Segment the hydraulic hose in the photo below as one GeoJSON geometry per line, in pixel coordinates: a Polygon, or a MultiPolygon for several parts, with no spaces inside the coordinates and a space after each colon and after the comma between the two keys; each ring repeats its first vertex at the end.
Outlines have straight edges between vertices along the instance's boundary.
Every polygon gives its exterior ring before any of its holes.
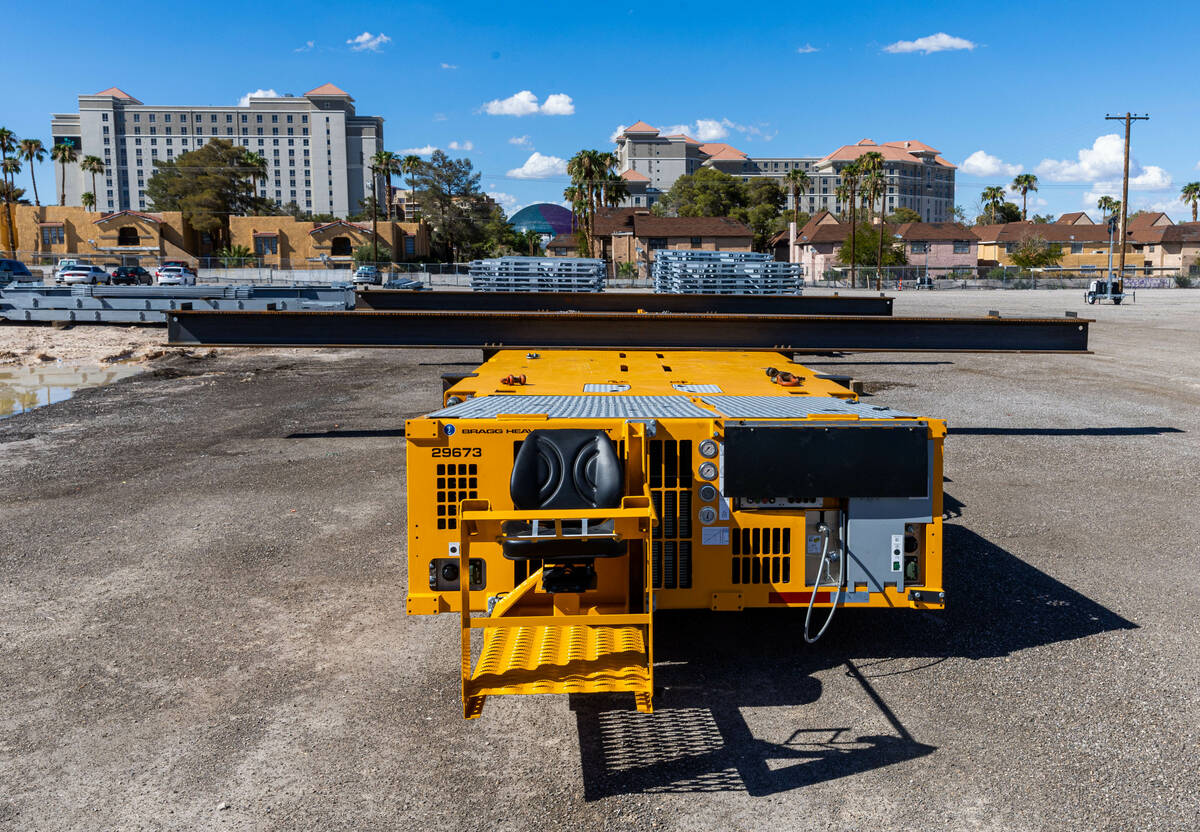
{"type": "Polygon", "coordinates": [[[822,575],[828,575],[828,568],[830,561],[830,527],[823,522],[817,527],[823,538],[821,559],[810,597],[804,624],[803,636],[806,643],[813,644],[821,638],[830,625],[842,596],[845,576],[845,557],[839,558],[840,565],[837,583],[837,591],[825,622],[817,633],[810,637],[810,624],[818,589],[822,582],[822,575]]]}

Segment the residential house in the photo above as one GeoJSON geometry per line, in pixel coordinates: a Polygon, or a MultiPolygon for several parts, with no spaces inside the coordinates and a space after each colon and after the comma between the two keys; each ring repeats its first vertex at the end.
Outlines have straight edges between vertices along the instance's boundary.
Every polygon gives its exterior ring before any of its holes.
{"type": "MultiPolygon", "coordinates": [[[[927,271],[935,276],[975,271],[978,254],[978,240],[969,228],[956,223],[935,223],[910,222],[885,226],[893,244],[903,244],[908,264],[927,271]]],[[[829,212],[821,211],[796,233],[801,263],[810,282],[816,282],[829,271],[846,268],[838,258],[838,253],[849,236],[850,224],[840,222],[829,212]]],[[[776,252],[776,259],[787,259],[788,235],[786,231],[778,234],[770,241],[776,252]]]]}
{"type": "MultiPolygon", "coordinates": [[[[644,208],[627,208],[599,210],[594,222],[593,237],[596,243],[596,255],[609,261],[610,274],[615,274],[623,263],[635,264],[638,276],[648,278],[654,250],[673,249],[720,251],[752,251],[753,231],[742,222],[726,217],[656,217],[644,208]]],[[[560,256],[578,256],[578,244],[574,235],[557,235],[547,246],[548,253],[560,256]]]]}

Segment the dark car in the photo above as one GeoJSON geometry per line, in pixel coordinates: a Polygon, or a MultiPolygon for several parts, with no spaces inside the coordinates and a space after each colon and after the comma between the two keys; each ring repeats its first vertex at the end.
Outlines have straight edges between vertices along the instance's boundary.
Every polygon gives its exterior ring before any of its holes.
{"type": "Polygon", "coordinates": [[[111,281],[113,285],[135,285],[140,284],[149,285],[153,283],[153,277],[147,270],[139,266],[120,266],[111,271],[111,281]]]}
{"type": "Polygon", "coordinates": [[[0,259],[0,284],[5,284],[11,282],[32,282],[36,280],[27,267],[19,261],[10,259],[0,259]]]}

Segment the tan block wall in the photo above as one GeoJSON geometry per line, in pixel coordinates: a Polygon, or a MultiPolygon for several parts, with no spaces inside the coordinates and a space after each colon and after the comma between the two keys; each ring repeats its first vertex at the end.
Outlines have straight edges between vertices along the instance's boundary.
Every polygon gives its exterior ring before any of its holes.
{"type": "MultiPolygon", "coordinates": [[[[158,222],[131,214],[115,215],[111,222],[101,222],[107,215],[77,206],[35,206],[13,205],[19,257],[31,265],[52,265],[62,256],[78,255],[100,265],[120,262],[123,257],[137,257],[153,264],[162,259],[179,259],[196,265],[199,255],[196,234],[184,224],[181,212],[154,213],[158,222]],[[63,241],[47,245],[42,243],[41,223],[62,223],[63,241]],[[119,232],[124,226],[137,229],[139,244],[135,249],[117,246],[119,232]]],[[[281,216],[264,217],[231,217],[232,244],[245,246],[254,252],[254,231],[275,232],[279,240],[279,254],[266,259],[266,265],[278,265],[280,260],[290,260],[292,267],[320,266],[320,253],[328,253],[334,236],[351,236],[352,248],[370,241],[370,231],[336,226],[327,232],[314,235],[309,232],[323,224],[281,216]]],[[[395,256],[403,257],[405,236],[414,237],[417,258],[429,257],[431,236],[428,224],[422,223],[379,222],[378,227],[381,243],[391,248],[395,256]]],[[[6,230],[0,233],[0,245],[7,256],[9,249],[6,230]]],[[[0,224],[5,224],[0,210],[0,224]]]]}

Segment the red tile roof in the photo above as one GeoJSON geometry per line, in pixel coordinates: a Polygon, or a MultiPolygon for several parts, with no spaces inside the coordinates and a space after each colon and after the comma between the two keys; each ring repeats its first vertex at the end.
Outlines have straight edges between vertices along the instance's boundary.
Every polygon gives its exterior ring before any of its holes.
{"type": "MultiPolygon", "coordinates": [[[[912,164],[923,164],[924,160],[919,157],[915,156],[913,152],[936,152],[919,142],[906,142],[910,145],[920,145],[911,152],[903,148],[904,142],[887,142],[879,146],[869,139],[865,139],[853,145],[842,146],[819,161],[854,161],[869,152],[879,152],[885,160],[901,162],[912,164]]],[[[954,168],[955,166],[939,156],[935,156],[935,162],[940,166],[954,168]]]]}
{"type": "Polygon", "coordinates": [[[709,158],[720,160],[743,160],[747,158],[747,154],[725,143],[706,143],[700,145],[701,151],[711,157],[709,158]]]}
{"type": "Polygon", "coordinates": [[[305,93],[305,97],[310,96],[327,96],[350,97],[349,94],[339,88],[331,83],[327,83],[305,93]]]}
{"type": "Polygon", "coordinates": [[[648,133],[657,135],[660,131],[643,121],[639,121],[624,129],[623,134],[627,135],[632,134],[644,134],[648,133]]]}
{"type": "Polygon", "coordinates": [[[674,138],[680,138],[685,140],[689,144],[693,144],[698,145],[702,144],[702,143],[686,134],[681,133],[679,134],[672,134],[665,137],[669,139],[674,138]]]}
{"type": "Polygon", "coordinates": [[[939,154],[939,151],[919,141],[913,140],[885,142],[885,146],[896,147],[914,153],[922,152],[925,153],[939,154]]]}
{"type": "Polygon", "coordinates": [[[694,236],[725,237],[753,237],[753,232],[747,225],[729,217],[656,217],[652,215],[633,215],[633,229],[636,237],[690,237],[694,236]]]}
{"type": "Polygon", "coordinates": [[[1081,224],[1088,225],[1095,225],[1095,223],[1086,212],[1069,212],[1061,215],[1055,222],[1057,224],[1062,224],[1077,225],[1081,224]]]}
{"type": "Polygon", "coordinates": [[[1152,227],[1161,227],[1173,224],[1169,217],[1165,213],[1159,212],[1144,212],[1128,218],[1129,228],[1152,227]]]}
{"type": "Polygon", "coordinates": [[[629,169],[620,174],[621,178],[627,181],[635,181],[640,182],[645,181],[647,182],[651,180],[648,177],[633,169],[629,169]]]}
{"type": "Polygon", "coordinates": [[[120,89],[114,86],[95,94],[97,96],[110,96],[123,99],[133,100],[132,96],[120,89]]]}

